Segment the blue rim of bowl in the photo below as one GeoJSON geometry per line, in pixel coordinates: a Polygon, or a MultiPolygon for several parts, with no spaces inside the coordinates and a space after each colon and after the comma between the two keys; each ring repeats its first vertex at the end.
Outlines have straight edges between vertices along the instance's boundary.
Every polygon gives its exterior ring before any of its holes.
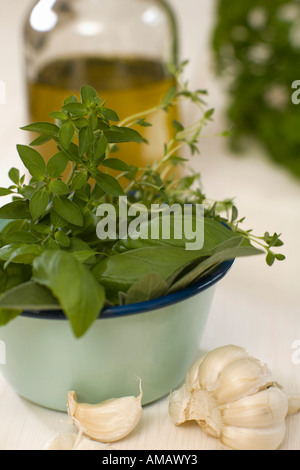
{"type": "MultiPolygon", "coordinates": [[[[110,307],[104,308],[99,316],[99,319],[107,319],[145,313],[167,307],[178,303],[197,295],[211,287],[221,280],[226,275],[233,265],[235,260],[233,259],[222,263],[218,266],[209,274],[204,277],[199,281],[187,288],[159,298],[134,304],[110,307]]],[[[21,316],[33,318],[57,320],[66,320],[67,318],[61,310],[39,312],[35,311],[24,311],[21,316]]]]}

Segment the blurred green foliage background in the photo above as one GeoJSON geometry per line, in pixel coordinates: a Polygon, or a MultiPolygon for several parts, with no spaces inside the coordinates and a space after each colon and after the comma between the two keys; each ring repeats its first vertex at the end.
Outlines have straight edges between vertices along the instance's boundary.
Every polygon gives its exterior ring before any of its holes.
{"type": "Polygon", "coordinates": [[[276,162],[286,168],[300,179],[300,105],[295,105],[292,101],[292,85],[295,80],[300,80],[300,1],[292,0],[217,0],[216,22],[213,32],[212,44],[217,74],[224,77],[228,94],[226,112],[233,131],[229,141],[232,150],[241,152],[247,145],[251,145],[251,137],[262,144],[270,157],[276,162]]]}

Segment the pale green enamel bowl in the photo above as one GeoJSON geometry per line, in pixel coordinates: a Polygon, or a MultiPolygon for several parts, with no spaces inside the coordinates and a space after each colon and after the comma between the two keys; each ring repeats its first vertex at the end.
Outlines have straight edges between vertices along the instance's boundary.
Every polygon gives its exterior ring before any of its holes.
{"type": "Polygon", "coordinates": [[[203,279],[197,284],[180,292],[159,299],[128,306],[123,306],[104,310],[99,318],[82,338],[78,339],[74,337],[69,324],[61,312],[25,312],[0,330],[0,340],[5,343],[6,355],[6,364],[0,366],[1,372],[7,381],[19,395],[41,406],[63,412],[67,412],[66,401],[68,391],[75,390],[79,401],[98,403],[107,399],[139,394],[139,382],[137,378],[141,379],[144,405],[157,400],[168,394],[183,381],[188,369],[196,358],[217,283],[226,275],[233,261],[222,264],[211,274],[203,279]]]}

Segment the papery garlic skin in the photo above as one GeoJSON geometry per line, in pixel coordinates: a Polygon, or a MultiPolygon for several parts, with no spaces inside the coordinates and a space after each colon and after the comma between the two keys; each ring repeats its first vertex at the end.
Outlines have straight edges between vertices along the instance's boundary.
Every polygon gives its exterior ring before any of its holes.
{"type": "Polygon", "coordinates": [[[228,345],[214,350],[195,361],[186,377],[185,384],[178,390],[171,393],[169,397],[169,413],[174,424],[180,425],[187,421],[196,421],[206,433],[220,440],[226,447],[237,450],[277,450],[284,440],[286,428],[285,423],[286,416],[300,411],[300,396],[294,396],[289,399],[275,381],[269,368],[257,359],[249,355],[245,349],[234,345],[228,345]]]}
{"type": "Polygon", "coordinates": [[[142,396],[142,390],[138,397],[131,396],[108,400],[95,405],[84,403],[78,403],[76,395],[74,391],[70,391],[67,398],[68,406],[68,414],[72,419],[77,428],[90,438],[99,442],[106,443],[115,442],[124,438],[136,427],[142,417],[143,409],[141,404],[142,396]]]}

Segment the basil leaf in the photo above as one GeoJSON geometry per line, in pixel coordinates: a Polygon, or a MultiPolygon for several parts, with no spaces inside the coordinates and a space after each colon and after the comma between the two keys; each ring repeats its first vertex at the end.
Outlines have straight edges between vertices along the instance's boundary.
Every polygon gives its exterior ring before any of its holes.
{"type": "Polygon", "coordinates": [[[12,243],[28,243],[28,244],[37,242],[38,238],[32,233],[28,231],[23,230],[25,231],[19,230],[21,231],[16,231],[8,234],[5,238],[5,243],[11,244],[12,243]]]}
{"type": "Polygon", "coordinates": [[[25,243],[13,243],[11,244],[3,246],[5,247],[0,248],[0,260],[7,261],[8,261],[14,251],[18,248],[25,245],[23,244],[25,243]]]}
{"type": "Polygon", "coordinates": [[[94,139],[94,135],[90,127],[87,126],[82,128],[79,133],[79,156],[81,157],[91,149],[93,145],[94,139]]]}
{"type": "Polygon", "coordinates": [[[100,172],[99,171],[95,177],[95,180],[98,186],[105,192],[111,195],[116,197],[124,195],[124,191],[119,182],[112,176],[111,175],[100,172]]]}
{"type": "Polygon", "coordinates": [[[14,192],[10,190],[5,188],[0,188],[0,197],[6,196],[11,194],[14,192]]]}
{"type": "Polygon", "coordinates": [[[33,177],[41,182],[45,178],[46,172],[46,165],[44,160],[40,153],[30,147],[23,145],[17,145],[17,149],[21,159],[23,163],[33,177]]]}
{"type": "Polygon", "coordinates": [[[49,196],[47,190],[44,188],[35,192],[32,196],[30,200],[29,206],[31,214],[33,221],[35,221],[44,214],[48,206],[49,202],[49,196]]]}
{"type": "Polygon", "coordinates": [[[10,263],[23,264],[27,264],[32,265],[34,259],[38,256],[40,256],[43,251],[43,249],[41,246],[37,245],[30,244],[30,245],[27,244],[20,247],[13,251],[11,255],[5,264],[5,269],[10,263]]]}
{"type": "Polygon", "coordinates": [[[156,273],[148,273],[140,279],[135,282],[130,288],[127,293],[125,304],[132,304],[146,301],[158,298],[166,294],[168,290],[168,285],[166,281],[160,276],[156,273]]]}
{"type": "Polygon", "coordinates": [[[30,142],[30,146],[39,146],[44,144],[48,142],[52,139],[52,137],[47,135],[41,135],[37,137],[37,138],[30,142]]]}
{"type": "Polygon", "coordinates": [[[138,132],[133,129],[124,127],[120,127],[112,126],[109,130],[105,130],[103,131],[108,143],[121,143],[132,142],[141,143],[143,142],[143,138],[138,132]]]}
{"type": "Polygon", "coordinates": [[[59,244],[62,247],[70,247],[71,242],[69,237],[64,233],[65,232],[59,231],[55,233],[55,239],[59,244]]]}
{"type": "Polygon", "coordinates": [[[97,91],[92,87],[87,85],[84,85],[81,89],[81,99],[84,104],[88,104],[95,101],[97,99],[98,95],[97,91]]]}
{"type": "Polygon", "coordinates": [[[67,222],[74,225],[82,227],[83,225],[83,217],[81,212],[78,206],[72,201],[65,197],[55,196],[53,199],[53,207],[57,215],[67,222]]]}
{"type": "Polygon", "coordinates": [[[51,117],[58,120],[63,121],[67,120],[68,118],[63,112],[57,111],[53,111],[55,112],[50,112],[49,115],[51,117]]]}
{"type": "Polygon", "coordinates": [[[32,281],[28,281],[13,288],[3,294],[0,298],[0,309],[28,310],[62,310],[57,300],[48,289],[32,281]]]}
{"type": "Polygon", "coordinates": [[[20,174],[19,170],[15,168],[11,168],[8,174],[9,176],[9,177],[14,184],[18,185],[20,180],[20,174]]]}
{"type": "Polygon", "coordinates": [[[93,273],[99,281],[106,289],[108,293],[114,295],[120,291],[126,293],[133,284],[147,274],[155,272],[158,275],[166,282],[171,275],[194,260],[208,256],[208,253],[193,251],[188,251],[182,248],[167,246],[158,246],[156,247],[147,247],[129,251],[112,256],[99,262],[93,269],[93,273]]]}
{"type": "Polygon", "coordinates": [[[175,97],[176,97],[177,92],[177,88],[178,87],[174,86],[170,88],[164,97],[162,101],[162,105],[165,106],[169,106],[172,102],[175,97]]]}
{"type": "Polygon", "coordinates": [[[85,105],[81,103],[71,102],[72,103],[68,103],[63,106],[62,110],[67,111],[67,112],[79,117],[84,116],[88,113],[88,111],[85,105]]]}
{"type": "Polygon", "coordinates": [[[119,120],[119,118],[117,114],[114,110],[108,108],[104,108],[102,111],[103,116],[108,120],[111,121],[118,122],[119,120]]]}
{"type": "Polygon", "coordinates": [[[239,246],[235,248],[229,248],[218,251],[208,258],[204,260],[190,272],[183,276],[178,280],[174,282],[169,291],[171,293],[185,288],[193,283],[199,279],[203,275],[207,274],[213,270],[217,266],[223,262],[233,260],[238,257],[257,255],[263,253],[261,250],[259,250],[252,246],[239,246]]]}
{"type": "Polygon", "coordinates": [[[52,137],[56,137],[58,136],[59,128],[54,124],[46,122],[40,122],[31,124],[28,125],[20,128],[23,130],[32,132],[44,135],[45,136],[47,135],[52,137]]]}
{"type": "Polygon", "coordinates": [[[74,191],[81,189],[86,184],[88,177],[88,175],[86,171],[85,172],[81,172],[76,175],[73,180],[71,184],[71,189],[74,191]]]}
{"type": "Polygon", "coordinates": [[[97,281],[88,269],[70,254],[64,251],[45,251],[41,257],[35,259],[33,267],[33,280],[38,283],[48,288],[59,302],[66,316],[70,321],[74,334],[78,338],[84,335],[91,325],[99,316],[102,310],[105,299],[105,293],[103,288],[97,281]]]}
{"type": "Polygon", "coordinates": [[[56,178],[60,177],[65,170],[68,164],[68,159],[64,152],[58,152],[58,153],[51,157],[47,165],[47,172],[51,179],[52,178],[56,178]]]}
{"type": "Polygon", "coordinates": [[[119,159],[115,158],[109,158],[105,160],[102,163],[103,166],[114,170],[121,171],[130,171],[130,167],[123,161],[119,159]]]}
{"type": "Polygon", "coordinates": [[[104,134],[101,134],[97,139],[94,145],[94,149],[93,156],[94,161],[97,161],[102,158],[101,157],[105,156],[106,151],[108,143],[106,138],[104,134]]]}
{"type": "Polygon", "coordinates": [[[70,190],[69,188],[63,181],[59,180],[53,180],[49,185],[50,190],[54,193],[54,194],[63,196],[68,195],[70,194],[70,190]]]}
{"type": "Polygon", "coordinates": [[[32,270],[31,266],[27,265],[15,264],[10,264],[5,270],[3,266],[0,272],[0,293],[3,294],[6,292],[19,285],[29,281],[32,275],[32,270]]]}
{"type": "Polygon", "coordinates": [[[72,121],[68,121],[60,128],[59,137],[61,143],[64,149],[68,150],[70,146],[75,133],[75,129],[73,124],[72,121]]]}
{"type": "Polygon", "coordinates": [[[29,209],[29,205],[28,201],[22,200],[17,200],[19,201],[14,201],[5,205],[0,208],[0,218],[3,219],[29,219],[31,218],[31,214],[29,209]]]}
{"type": "Polygon", "coordinates": [[[22,313],[22,310],[4,309],[0,308],[0,326],[4,326],[17,317],[22,313]]]}

